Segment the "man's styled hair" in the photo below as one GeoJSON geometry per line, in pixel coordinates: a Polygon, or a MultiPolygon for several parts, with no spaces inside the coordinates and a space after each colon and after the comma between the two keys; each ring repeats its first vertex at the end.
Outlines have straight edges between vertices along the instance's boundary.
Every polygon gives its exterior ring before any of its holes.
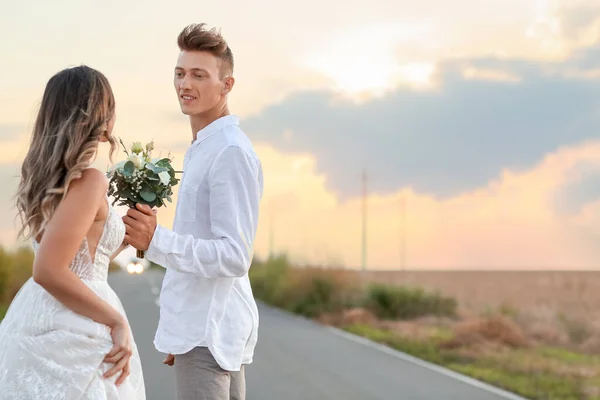
{"type": "Polygon", "coordinates": [[[228,75],[232,75],[233,71],[234,63],[232,51],[225,40],[221,35],[220,31],[215,28],[207,29],[205,23],[191,24],[185,27],[178,36],[177,40],[178,46],[181,51],[205,51],[210,53],[219,59],[219,64],[220,80],[228,75]]]}

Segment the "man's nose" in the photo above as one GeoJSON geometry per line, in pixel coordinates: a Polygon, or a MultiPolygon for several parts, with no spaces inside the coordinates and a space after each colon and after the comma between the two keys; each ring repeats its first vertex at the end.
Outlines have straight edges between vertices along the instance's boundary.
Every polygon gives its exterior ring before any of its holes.
{"type": "Polygon", "coordinates": [[[190,79],[188,76],[184,76],[181,80],[180,83],[180,89],[184,90],[191,89],[190,79]]]}

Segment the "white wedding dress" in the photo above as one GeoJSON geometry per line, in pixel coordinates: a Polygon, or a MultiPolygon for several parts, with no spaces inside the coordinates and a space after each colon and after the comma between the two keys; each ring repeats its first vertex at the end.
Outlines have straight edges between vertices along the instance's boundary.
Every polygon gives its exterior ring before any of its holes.
{"type": "MultiPolygon", "coordinates": [[[[146,398],[141,364],[137,348],[132,336],[133,355],[130,360],[130,374],[119,387],[114,384],[120,373],[106,380],[102,375],[114,364],[103,363],[103,359],[113,346],[111,335],[108,327],[72,311],[57,300],[30,278],[16,295],[0,325],[0,400],[142,400],[146,398]]],[[[110,256],[118,249],[124,237],[125,229],[121,219],[109,203],[109,212],[93,260],[88,248],[87,239],[84,239],[70,267],[93,291],[124,315],[123,307],[119,299],[107,282],[107,278],[110,256]]],[[[37,252],[38,244],[34,242],[34,251],[37,252]]]]}

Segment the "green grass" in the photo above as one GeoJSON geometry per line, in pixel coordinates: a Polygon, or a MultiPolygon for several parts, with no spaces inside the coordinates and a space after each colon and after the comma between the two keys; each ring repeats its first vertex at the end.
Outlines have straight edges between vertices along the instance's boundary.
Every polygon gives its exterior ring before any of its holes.
{"type": "Polygon", "coordinates": [[[554,347],[540,347],[536,350],[541,356],[559,360],[563,363],[571,365],[600,365],[600,357],[592,355],[577,353],[571,351],[567,349],[554,347]]]}
{"type": "Polygon", "coordinates": [[[564,364],[570,364],[583,368],[597,368],[600,364],[600,357],[575,353],[559,348],[545,347],[541,348],[510,350],[492,355],[468,356],[454,350],[442,350],[437,347],[447,336],[433,337],[426,341],[420,341],[403,337],[394,333],[364,325],[353,325],[344,327],[346,331],[389,346],[395,349],[504,389],[533,400],[579,400],[583,399],[598,400],[600,396],[586,395],[586,387],[599,386],[597,374],[590,377],[584,377],[575,373],[564,372],[564,364]]]}
{"type": "Polygon", "coordinates": [[[498,368],[498,366],[488,366],[484,364],[474,363],[476,364],[450,364],[445,366],[448,368],[513,392],[530,399],[577,400],[586,399],[584,391],[583,382],[571,378],[565,379],[554,374],[511,370],[510,363],[503,368],[498,368]]]}
{"type": "Polygon", "coordinates": [[[341,327],[346,331],[366,338],[376,342],[381,343],[427,361],[438,364],[446,364],[463,360],[464,356],[454,354],[450,351],[440,351],[438,345],[443,339],[440,338],[422,341],[406,338],[396,334],[390,331],[378,329],[367,325],[358,324],[341,327]]]}

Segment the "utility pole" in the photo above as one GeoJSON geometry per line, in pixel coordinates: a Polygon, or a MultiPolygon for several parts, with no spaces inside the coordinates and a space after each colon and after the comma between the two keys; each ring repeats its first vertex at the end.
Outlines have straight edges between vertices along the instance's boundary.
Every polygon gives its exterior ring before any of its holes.
{"type": "Polygon", "coordinates": [[[406,208],[407,206],[406,201],[406,197],[403,193],[400,198],[400,217],[401,221],[400,232],[400,266],[401,270],[405,270],[406,266],[406,208]]]}
{"type": "Polygon", "coordinates": [[[274,220],[274,210],[275,208],[274,203],[272,198],[271,200],[271,205],[269,215],[269,258],[271,259],[273,258],[274,244],[274,230],[273,226],[274,220]]]}
{"type": "Polygon", "coordinates": [[[365,170],[363,168],[362,177],[362,238],[362,270],[365,271],[367,267],[367,175],[365,170]]]}

